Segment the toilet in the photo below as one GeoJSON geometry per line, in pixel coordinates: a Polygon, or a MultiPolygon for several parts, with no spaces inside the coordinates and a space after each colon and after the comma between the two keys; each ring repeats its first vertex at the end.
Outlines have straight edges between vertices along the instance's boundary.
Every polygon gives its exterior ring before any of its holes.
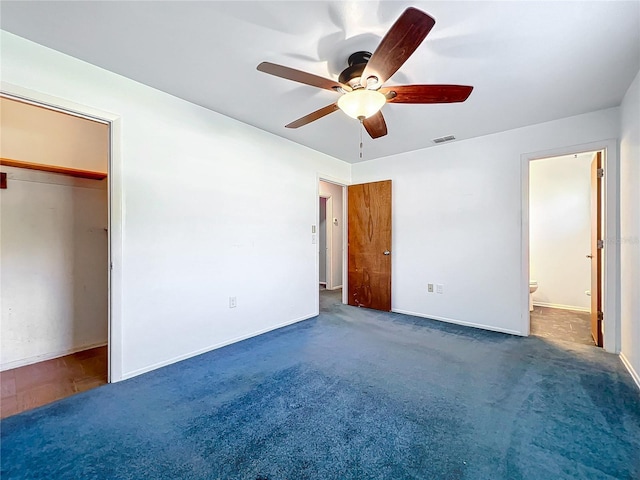
{"type": "Polygon", "coordinates": [[[529,299],[529,310],[533,312],[533,298],[532,296],[534,292],[538,289],[538,283],[534,280],[530,280],[529,285],[530,294],[529,299]]]}

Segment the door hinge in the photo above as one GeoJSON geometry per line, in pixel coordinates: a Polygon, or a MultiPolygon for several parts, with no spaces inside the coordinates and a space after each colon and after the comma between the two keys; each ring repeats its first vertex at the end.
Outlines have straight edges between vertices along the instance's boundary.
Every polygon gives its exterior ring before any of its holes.
{"type": "Polygon", "coordinates": [[[604,240],[599,240],[601,239],[597,240],[597,248],[599,249],[603,249],[604,247],[604,240]]]}
{"type": "Polygon", "coordinates": [[[598,168],[597,171],[597,178],[603,178],[604,176],[604,169],[602,168],[598,168]]]}
{"type": "Polygon", "coordinates": [[[598,311],[597,314],[597,318],[599,321],[603,321],[603,313],[602,311],[598,311]]]}
{"type": "Polygon", "coordinates": [[[114,263],[110,262],[110,269],[113,270],[113,264],[114,263]]]}

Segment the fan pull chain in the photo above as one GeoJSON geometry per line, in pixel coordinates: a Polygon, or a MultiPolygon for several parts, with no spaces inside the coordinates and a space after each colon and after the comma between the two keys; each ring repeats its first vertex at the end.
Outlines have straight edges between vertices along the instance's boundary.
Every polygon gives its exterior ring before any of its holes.
{"type": "Polygon", "coordinates": [[[363,130],[364,128],[362,119],[360,119],[360,123],[361,127],[359,130],[360,139],[359,142],[359,157],[361,161],[363,158],[363,130]]]}

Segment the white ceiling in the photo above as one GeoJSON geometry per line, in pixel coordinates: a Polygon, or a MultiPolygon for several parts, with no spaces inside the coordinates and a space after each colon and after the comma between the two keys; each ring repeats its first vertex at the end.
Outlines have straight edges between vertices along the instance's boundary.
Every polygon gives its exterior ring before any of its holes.
{"type": "Polygon", "coordinates": [[[346,57],[358,50],[374,51],[383,35],[407,6],[415,6],[434,17],[437,23],[420,48],[386,84],[445,83],[473,85],[475,89],[466,103],[437,105],[387,105],[383,108],[389,135],[373,141],[365,135],[364,160],[434,146],[431,139],[453,133],[460,140],[619,105],[640,66],[640,1],[435,1],[256,2],[126,1],[16,2],[3,0],[0,4],[1,25],[3,29],[345,161],[358,162],[359,123],[339,111],[294,131],[283,125],[335,101],[338,94],[274,77],[255,70],[261,61],[277,63],[334,79],[347,66],[346,57]]]}

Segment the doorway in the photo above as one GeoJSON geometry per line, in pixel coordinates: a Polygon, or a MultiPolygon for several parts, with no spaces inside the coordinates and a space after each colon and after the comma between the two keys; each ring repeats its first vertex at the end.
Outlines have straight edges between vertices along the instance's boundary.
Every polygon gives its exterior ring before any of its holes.
{"type": "Polygon", "coordinates": [[[605,176],[604,161],[607,149],[597,149],[556,156],[541,156],[527,159],[526,211],[527,227],[526,258],[528,274],[529,332],[536,336],[590,345],[604,346],[604,323],[609,312],[611,331],[615,334],[617,325],[615,311],[605,312],[603,299],[606,291],[604,246],[606,229],[605,176]]]}
{"type": "Polygon", "coordinates": [[[108,352],[110,319],[109,189],[107,179],[110,168],[110,123],[48,106],[2,92],[2,145],[3,199],[2,222],[6,227],[2,242],[3,276],[9,280],[3,289],[3,308],[2,417],[20,412],[108,382],[109,378],[108,352]]]}
{"type": "Polygon", "coordinates": [[[592,200],[600,192],[592,191],[590,174],[595,151],[535,160],[530,163],[530,274],[532,303],[531,308],[531,334],[540,336],[592,345],[602,338],[599,331],[590,332],[590,310],[591,298],[598,297],[601,292],[600,277],[591,278],[590,241],[592,230],[600,231],[599,225],[592,221],[591,208],[592,200]]]}
{"type": "Polygon", "coordinates": [[[337,183],[336,181],[318,178],[318,225],[317,230],[318,260],[317,265],[320,296],[330,297],[334,300],[344,303],[343,294],[343,287],[345,275],[345,260],[346,250],[345,246],[346,228],[345,216],[346,200],[346,188],[344,184],[337,183]]]}

